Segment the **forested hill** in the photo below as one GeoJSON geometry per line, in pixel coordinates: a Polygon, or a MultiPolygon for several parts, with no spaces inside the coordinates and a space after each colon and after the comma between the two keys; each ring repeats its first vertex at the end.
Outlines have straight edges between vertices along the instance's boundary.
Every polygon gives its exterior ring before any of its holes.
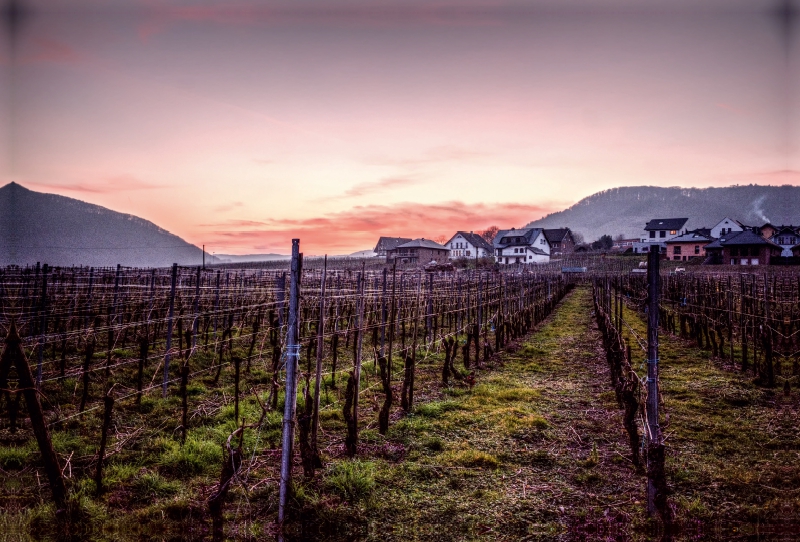
{"type": "Polygon", "coordinates": [[[645,186],[616,188],[600,192],[583,199],[568,209],[548,215],[541,219],[531,222],[527,226],[553,228],[566,226],[584,235],[587,241],[591,241],[604,234],[614,236],[622,234],[630,238],[638,237],[649,220],[655,218],[689,218],[686,228],[711,227],[727,216],[749,225],[761,225],[768,222],[778,225],[785,224],[800,224],[800,187],[748,185],[717,188],[666,188],[645,186]]]}
{"type": "MultiPolygon", "coordinates": [[[[146,220],[68,197],[31,191],[16,183],[10,183],[0,188],[0,265],[45,263],[55,266],[77,265],[100,266],[168,266],[175,262],[186,265],[199,265],[202,261],[202,249],[191,244],[146,220]]],[[[205,260],[209,263],[216,259],[207,255],[205,260]]]]}

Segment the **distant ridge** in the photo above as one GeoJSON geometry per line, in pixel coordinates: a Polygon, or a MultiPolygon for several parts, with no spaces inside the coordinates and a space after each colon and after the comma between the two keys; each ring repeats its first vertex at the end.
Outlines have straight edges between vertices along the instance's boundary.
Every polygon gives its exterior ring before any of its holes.
{"type": "MultiPolygon", "coordinates": [[[[0,188],[0,265],[24,265],[39,262],[57,266],[81,265],[88,266],[112,266],[119,264],[124,266],[157,267],[169,266],[174,262],[184,265],[197,265],[202,263],[202,249],[191,244],[151,222],[132,215],[116,212],[103,207],[63,196],[32,191],[12,182],[0,188]]],[[[217,259],[206,254],[206,263],[215,263],[217,259]]]]}
{"type": "Polygon", "coordinates": [[[602,191],[581,200],[566,210],[554,213],[529,223],[528,227],[555,228],[565,226],[584,235],[586,241],[592,241],[604,234],[614,236],[622,234],[629,238],[634,238],[640,235],[646,222],[654,218],[689,217],[686,228],[711,227],[726,216],[748,225],[762,225],[768,221],[776,225],[789,224],[800,224],[800,187],[787,185],[779,186],[747,185],[716,188],[687,188],[673,187],[667,188],[646,186],[622,187],[602,191]]]}
{"type": "Polygon", "coordinates": [[[219,259],[220,263],[234,263],[263,262],[270,261],[291,260],[291,255],[284,255],[273,253],[269,253],[265,254],[252,254],[240,255],[218,254],[214,254],[219,259]]]}

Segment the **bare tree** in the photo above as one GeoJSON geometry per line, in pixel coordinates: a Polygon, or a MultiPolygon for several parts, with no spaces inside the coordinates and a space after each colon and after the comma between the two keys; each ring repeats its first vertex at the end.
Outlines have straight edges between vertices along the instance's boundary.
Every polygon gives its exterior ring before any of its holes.
{"type": "Polygon", "coordinates": [[[584,236],[580,233],[573,231],[572,234],[575,246],[581,245],[584,244],[584,236]]]}
{"type": "Polygon", "coordinates": [[[440,235],[436,237],[431,240],[441,245],[445,245],[444,244],[447,240],[447,239],[444,235],[440,235]]]}
{"type": "Polygon", "coordinates": [[[478,234],[489,243],[492,243],[499,230],[498,226],[493,225],[481,232],[478,234]]]}

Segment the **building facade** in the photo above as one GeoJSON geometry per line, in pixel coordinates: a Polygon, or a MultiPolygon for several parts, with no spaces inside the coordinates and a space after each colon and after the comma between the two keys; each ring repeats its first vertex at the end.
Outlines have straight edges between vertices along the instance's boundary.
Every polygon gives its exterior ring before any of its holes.
{"type": "Polygon", "coordinates": [[[551,249],[543,230],[539,228],[533,228],[517,229],[513,228],[509,230],[500,230],[493,240],[496,260],[502,265],[544,263],[549,262],[551,249]]]}
{"type": "Polygon", "coordinates": [[[479,235],[472,232],[458,231],[445,245],[449,250],[449,258],[453,260],[463,258],[469,259],[490,257],[494,257],[494,251],[492,245],[479,235]]]}
{"type": "Polygon", "coordinates": [[[429,240],[421,238],[400,245],[392,249],[387,252],[387,263],[394,263],[412,265],[426,265],[432,262],[443,263],[448,260],[449,250],[444,246],[429,240]]]}

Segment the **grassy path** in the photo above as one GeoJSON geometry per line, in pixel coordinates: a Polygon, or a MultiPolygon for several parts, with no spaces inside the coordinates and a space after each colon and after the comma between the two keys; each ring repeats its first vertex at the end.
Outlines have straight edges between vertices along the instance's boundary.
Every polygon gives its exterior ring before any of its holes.
{"type": "Polygon", "coordinates": [[[401,420],[390,429],[388,440],[404,444],[407,451],[403,462],[380,460],[338,463],[329,469],[326,488],[332,489],[331,478],[357,488],[373,477],[377,485],[368,497],[361,498],[355,489],[347,502],[327,498],[328,491],[304,494],[307,512],[315,514],[327,531],[360,522],[370,538],[393,540],[517,540],[521,537],[572,539],[577,531],[627,533],[635,516],[641,516],[643,481],[628,459],[620,412],[616,407],[606,363],[599,348],[599,337],[590,314],[591,300],[588,289],[577,289],[564,300],[554,313],[516,352],[504,354],[501,362],[493,371],[481,372],[473,390],[455,387],[440,390],[441,399],[420,405],[412,415],[401,420]]]}
{"type": "MultiPolygon", "coordinates": [[[[752,374],[744,375],[727,362],[711,359],[710,351],[698,349],[695,343],[662,333],[660,337],[660,379],[663,402],[662,411],[667,412],[667,476],[673,490],[672,501],[677,505],[678,517],[685,525],[697,524],[703,532],[715,531],[729,537],[758,533],[762,535],[791,533],[800,537],[800,487],[800,402],[797,390],[784,397],[782,389],[765,389],[754,384],[752,374]]],[[[624,315],[630,326],[625,334],[646,337],[646,327],[640,316],[626,308],[624,315]]],[[[644,354],[639,348],[633,360],[644,360],[644,354]]],[[[631,339],[636,351],[636,338],[631,339]]]]}

